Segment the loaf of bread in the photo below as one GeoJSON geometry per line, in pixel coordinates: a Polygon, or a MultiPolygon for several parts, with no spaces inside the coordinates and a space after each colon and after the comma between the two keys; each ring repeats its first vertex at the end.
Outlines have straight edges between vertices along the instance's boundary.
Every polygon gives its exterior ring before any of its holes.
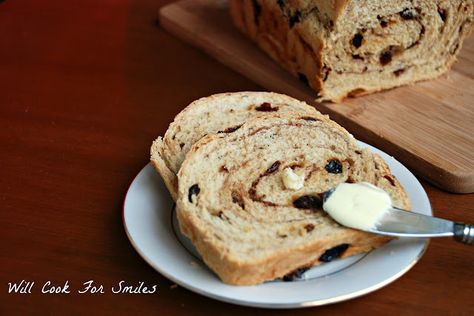
{"type": "Polygon", "coordinates": [[[300,269],[307,268],[337,258],[369,251],[386,243],[390,238],[342,227],[331,219],[321,208],[323,193],[342,182],[369,182],[385,190],[391,197],[394,206],[409,209],[410,205],[405,192],[382,158],[366,149],[361,149],[354,138],[344,129],[326,117],[318,114],[275,113],[255,118],[225,133],[208,134],[195,143],[188,152],[178,173],[178,190],[176,208],[181,231],[190,238],[205,262],[225,283],[240,285],[251,285],[282,277],[300,269]]]}
{"type": "Polygon", "coordinates": [[[194,101],[176,116],[175,120],[170,125],[163,138],[159,137],[155,140],[151,148],[151,161],[154,167],[161,175],[174,200],[176,200],[177,182],[176,175],[187,153],[193,144],[205,135],[213,133],[225,133],[233,130],[252,117],[277,113],[287,113],[291,112],[318,115],[322,115],[308,104],[285,95],[268,92],[237,92],[235,93],[225,93],[217,94],[194,101]]]}
{"type": "Polygon", "coordinates": [[[464,38],[472,31],[474,14],[474,0],[404,0],[400,1],[380,0],[376,1],[360,0],[229,0],[230,12],[235,25],[276,61],[315,90],[320,101],[329,100],[337,102],[348,96],[355,96],[411,83],[416,81],[433,78],[445,73],[456,59],[464,38]]]}

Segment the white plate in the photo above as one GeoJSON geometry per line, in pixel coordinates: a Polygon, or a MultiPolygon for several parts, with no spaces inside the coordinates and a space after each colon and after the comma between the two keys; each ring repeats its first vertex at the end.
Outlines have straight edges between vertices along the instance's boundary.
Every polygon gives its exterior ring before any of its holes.
{"type": "MultiPolygon", "coordinates": [[[[202,263],[188,242],[176,229],[176,224],[173,224],[172,208],[173,202],[160,176],[154,170],[149,163],[136,177],[129,188],[124,202],[123,219],[126,232],[130,241],[140,255],[154,268],[164,276],[183,287],[200,294],[223,301],[243,305],[270,308],[290,308],[322,305],[342,301],[369,293],[390,283],[404,274],[420,259],[428,244],[427,239],[401,239],[390,242],[386,245],[367,254],[334,261],[314,268],[306,272],[303,280],[290,282],[274,281],[255,286],[233,286],[225,284],[202,263]]],[[[428,215],[432,215],[430,203],[426,194],[421,185],[410,171],[392,157],[371,146],[360,143],[383,157],[408,194],[413,210],[428,215]]]]}

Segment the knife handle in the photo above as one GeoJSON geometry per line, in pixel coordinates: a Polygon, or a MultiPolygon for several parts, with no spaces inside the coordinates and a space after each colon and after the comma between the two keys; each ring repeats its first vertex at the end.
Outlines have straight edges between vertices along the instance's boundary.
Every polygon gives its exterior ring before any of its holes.
{"type": "Polygon", "coordinates": [[[456,222],[454,224],[454,237],[457,241],[470,245],[474,244],[474,226],[468,224],[456,222]]]}

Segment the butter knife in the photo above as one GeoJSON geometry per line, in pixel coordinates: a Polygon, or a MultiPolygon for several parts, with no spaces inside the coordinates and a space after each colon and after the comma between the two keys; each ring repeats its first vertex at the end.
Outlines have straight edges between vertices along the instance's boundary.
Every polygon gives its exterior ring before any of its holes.
{"type": "Polygon", "coordinates": [[[474,244],[474,225],[457,222],[407,211],[393,207],[388,210],[376,224],[373,228],[366,231],[377,234],[400,237],[454,237],[455,240],[470,245],[474,244]]]}

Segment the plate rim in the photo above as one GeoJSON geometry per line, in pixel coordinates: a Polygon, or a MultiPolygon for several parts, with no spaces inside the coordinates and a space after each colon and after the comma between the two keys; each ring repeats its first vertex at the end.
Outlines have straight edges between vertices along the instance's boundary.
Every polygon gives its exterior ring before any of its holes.
{"type": "MultiPolygon", "coordinates": [[[[387,278],[380,282],[356,291],[323,299],[308,300],[296,303],[281,303],[252,301],[224,296],[207,291],[200,288],[189,283],[182,281],[155,264],[152,259],[141,250],[131,235],[125,217],[125,208],[128,196],[133,185],[145,169],[153,166],[149,162],[136,174],[128,187],[127,191],[123,200],[122,209],[122,221],[124,229],[128,239],[133,247],[144,261],[156,271],[168,279],[182,287],[201,295],[224,302],[243,306],[273,309],[286,309],[312,307],[326,305],[344,301],[362,296],[368,294],[384,287],[398,279],[410,270],[423,256],[428,248],[430,242],[429,238],[425,239],[422,248],[409,264],[397,273],[387,278]]],[[[426,192],[417,178],[408,168],[392,156],[377,148],[364,142],[358,140],[359,144],[364,147],[368,147],[372,153],[374,149],[383,153],[398,163],[415,178],[417,182],[421,187],[426,196],[427,201],[429,205],[429,211],[432,216],[432,207],[426,192]]],[[[175,235],[173,238],[180,247],[184,247],[179,241],[175,235]]],[[[162,182],[161,176],[157,174],[162,182]]]]}

